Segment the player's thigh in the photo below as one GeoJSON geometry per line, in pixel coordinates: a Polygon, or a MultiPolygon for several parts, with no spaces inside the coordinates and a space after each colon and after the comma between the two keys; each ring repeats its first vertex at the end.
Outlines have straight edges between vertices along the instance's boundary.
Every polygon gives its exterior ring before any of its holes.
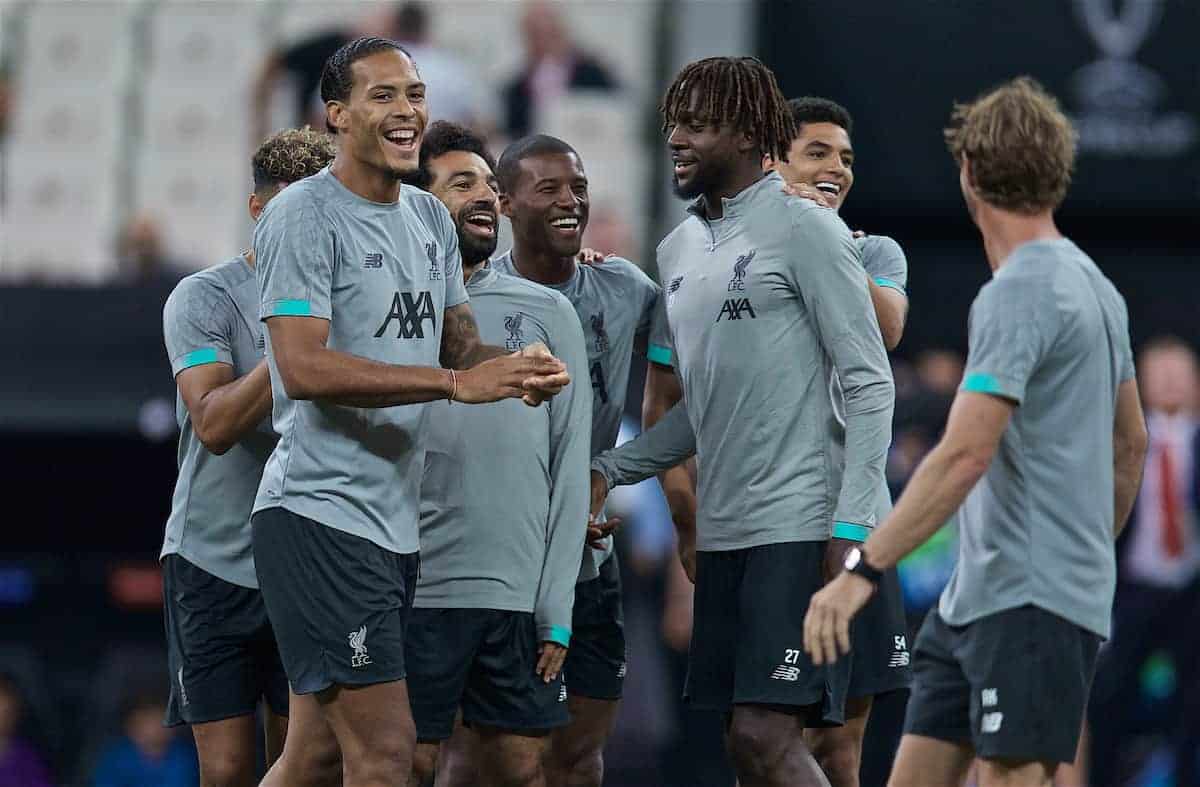
{"type": "Polygon", "coordinates": [[[905,734],[902,738],[888,783],[888,787],[962,787],[966,779],[974,754],[969,744],[965,742],[953,742],[915,734],[905,734]]]}
{"type": "Polygon", "coordinates": [[[785,707],[803,715],[805,725],[811,727],[842,724],[846,689],[849,679],[849,662],[843,659],[832,665],[815,665],[803,650],[803,624],[811,596],[822,586],[822,567],[825,550],[824,542],[787,542],[748,548],[743,578],[738,588],[738,617],[736,629],[727,634],[736,644],[736,655],[733,700],[734,704],[785,707]]]}
{"type": "Polygon", "coordinates": [[[980,759],[978,762],[977,775],[979,787],[1052,787],[1057,763],[1010,761],[994,759],[980,759]]]}
{"type": "Polygon", "coordinates": [[[861,751],[872,704],[872,697],[861,697],[846,701],[845,710],[845,723],[839,726],[805,728],[804,733],[805,741],[814,756],[828,774],[831,769],[839,769],[857,774],[861,760],[861,751]]]}
{"type": "Polygon", "coordinates": [[[620,702],[613,700],[603,700],[569,694],[567,703],[570,719],[568,726],[554,730],[550,737],[554,760],[568,764],[596,754],[602,751],[615,725],[620,702]]]}
{"type": "Polygon", "coordinates": [[[404,680],[404,632],[413,599],[419,562],[417,554],[396,554],[363,539],[277,507],[256,512],[252,520],[256,568],[283,666],[292,689],[301,694],[321,692],[335,686],[363,686],[404,680]]]}
{"type": "Polygon", "coordinates": [[[255,772],[257,756],[255,716],[244,715],[216,721],[194,724],[192,728],[202,779],[205,783],[227,785],[253,785],[255,781],[255,772]]]}
{"type": "Polygon", "coordinates": [[[405,658],[411,707],[419,741],[423,743],[441,742],[452,736],[456,719],[488,620],[488,610],[449,608],[417,608],[411,612],[405,635],[405,658]]]}
{"type": "Polygon", "coordinates": [[[550,738],[548,734],[519,733],[481,725],[475,728],[479,742],[479,759],[481,772],[489,774],[500,784],[517,784],[538,783],[549,748],[550,738]]]}
{"type": "Polygon", "coordinates": [[[164,616],[171,687],[166,718],[168,724],[200,724],[254,714],[265,687],[261,681],[258,667],[256,641],[263,626],[268,626],[265,606],[259,591],[224,581],[177,555],[172,554],[163,559],[164,616]]]}
{"type": "Polygon", "coordinates": [[[288,716],[278,714],[268,705],[264,707],[263,718],[266,766],[269,768],[281,755],[286,741],[289,720],[288,716]]]}
{"type": "Polygon", "coordinates": [[[973,747],[979,757],[1000,762],[1073,762],[1076,756],[1080,732],[1095,666],[1100,637],[1054,614],[1030,605],[986,616],[963,627],[956,654],[971,685],[970,709],[973,747]]]}
{"type": "Polygon", "coordinates": [[[271,768],[262,787],[336,787],[341,784],[341,754],[336,737],[326,720],[315,694],[297,695],[290,696],[287,736],[283,744],[283,755],[271,768]]]}
{"type": "Polygon", "coordinates": [[[410,711],[409,697],[405,680],[358,686],[335,686],[318,694],[318,700],[324,717],[335,736],[344,761],[348,763],[381,758],[404,765],[406,770],[410,769],[416,742],[416,733],[410,711]]]}
{"type": "Polygon", "coordinates": [[[532,613],[497,610],[477,610],[484,615],[481,635],[469,673],[461,704],[463,722],[470,727],[485,726],[497,730],[540,735],[565,726],[569,721],[566,689],[561,675],[547,683],[537,672],[540,646],[536,622],[532,613]]]}
{"type": "Polygon", "coordinates": [[[577,584],[572,617],[572,638],[563,669],[567,689],[570,694],[604,700],[620,700],[627,669],[622,593],[617,555],[614,554],[600,566],[598,578],[577,584]]]}
{"type": "Polygon", "coordinates": [[[436,770],[437,774],[436,787],[473,787],[479,783],[478,771],[478,735],[463,724],[460,715],[456,720],[454,729],[450,738],[441,745],[436,770]]]}

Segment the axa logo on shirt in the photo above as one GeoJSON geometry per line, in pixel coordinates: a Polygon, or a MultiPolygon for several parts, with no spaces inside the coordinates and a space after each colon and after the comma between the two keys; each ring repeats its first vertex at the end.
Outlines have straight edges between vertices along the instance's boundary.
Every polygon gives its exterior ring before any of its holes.
{"type": "Polygon", "coordinates": [[[729,321],[738,320],[745,318],[750,319],[755,319],[756,315],[749,298],[736,298],[726,299],[720,310],[716,322],[718,323],[725,319],[729,321]]]}
{"type": "Polygon", "coordinates": [[[390,310],[383,323],[373,335],[377,338],[382,337],[394,320],[398,323],[396,338],[407,339],[425,339],[425,321],[428,320],[431,331],[436,331],[436,313],[430,291],[422,291],[417,293],[401,292],[397,291],[394,295],[390,310]]]}

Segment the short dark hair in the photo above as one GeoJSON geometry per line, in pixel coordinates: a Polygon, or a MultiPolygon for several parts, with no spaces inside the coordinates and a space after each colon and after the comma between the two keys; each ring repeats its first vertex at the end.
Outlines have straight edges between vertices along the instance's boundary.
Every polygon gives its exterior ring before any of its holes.
{"type": "MultiPolygon", "coordinates": [[[[391,49],[400,51],[411,59],[411,55],[406,48],[394,40],[378,37],[362,37],[346,43],[327,59],[323,67],[320,82],[320,93],[323,104],[332,101],[344,102],[348,100],[353,86],[353,78],[352,65],[359,60],[377,53],[391,49]]],[[[337,129],[326,119],[327,130],[332,134],[337,134],[337,129]]]]}
{"type": "Polygon", "coordinates": [[[663,133],[676,123],[676,118],[688,108],[693,92],[698,92],[701,98],[701,112],[705,121],[714,124],[727,124],[753,138],[761,153],[785,161],[796,131],[786,100],[780,90],[773,71],[755,57],[712,57],[693,62],[685,66],[676,77],[665,94],[660,105],[663,133]]]}
{"type": "Polygon", "coordinates": [[[788,104],[798,135],[803,124],[810,123],[818,123],[825,122],[834,124],[844,129],[848,135],[852,133],[853,120],[851,115],[847,109],[836,102],[826,98],[811,96],[789,99],[788,104]]]}
{"type": "Polygon", "coordinates": [[[413,186],[429,191],[433,178],[429,165],[431,161],[449,152],[460,151],[480,155],[494,174],[497,168],[496,161],[487,148],[485,140],[479,135],[462,125],[446,121],[436,121],[428,127],[421,142],[418,170],[406,179],[413,186]]]}
{"type": "Polygon", "coordinates": [[[556,154],[573,155],[577,158],[581,158],[576,150],[568,143],[556,137],[543,134],[535,134],[519,139],[508,146],[501,155],[496,172],[497,178],[501,192],[509,193],[515,188],[520,175],[520,164],[524,159],[535,156],[556,154]]]}
{"type": "Polygon", "coordinates": [[[337,150],[330,135],[306,126],[302,129],[289,129],[276,133],[263,142],[253,155],[252,164],[254,186],[256,193],[283,184],[288,184],[315,174],[332,162],[337,150]]]}

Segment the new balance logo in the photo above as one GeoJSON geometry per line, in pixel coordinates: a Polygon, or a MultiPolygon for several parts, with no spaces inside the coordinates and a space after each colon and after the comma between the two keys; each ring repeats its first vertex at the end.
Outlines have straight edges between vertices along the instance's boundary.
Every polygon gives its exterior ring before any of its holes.
{"type": "Polygon", "coordinates": [[[423,291],[419,293],[395,292],[391,308],[384,322],[374,334],[377,339],[383,335],[395,318],[399,324],[397,338],[408,339],[425,339],[424,324],[427,319],[430,325],[430,330],[436,332],[436,315],[430,291],[423,291]]]}
{"type": "Polygon", "coordinates": [[[798,680],[800,673],[800,668],[793,666],[784,665],[780,664],[774,671],[771,676],[772,679],[793,682],[798,680]]]}
{"type": "Polygon", "coordinates": [[[183,667],[180,667],[177,676],[180,689],[180,699],[181,705],[186,706],[189,704],[189,700],[183,678],[183,667]]]}
{"type": "Polygon", "coordinates": [[[1003,712],[991,712],[984,714],[981,718],[981,732],[985,734],[991,734],[999,732],[1001,728],[1003,720],[1003,712]]]}
{"type": "Polygon", "coordinates": [[[568,694],[567,692],[567,688],[564,682],[560,687],[558,698],[558,702],[566,702],[568,694]]]}
{"type": "Polygon", "coordinates": [[[381,268],[383,264],[383,255],[380,253],[370,253],[365,256],[364,265],[362,267],[376,269],[381,268]]]}
{"type": "Polygon", "coordinates": [[[426,252],[430,262],[429,276],[429,280],[434,281],[440,280],[442,277],[437,257],[437,245],[434,241],[425,245],[426,252]]]}
{"type": "Polygon", "coordinates": [[[910,664],[910,655],[907,649],[906,637],[903,635],[894,635],[894,651],[889,661],[889,667],[894,668],[905,667],[910,664]]]}
{"type": "Polygon", "coordinates": [[[358,630],[348,634],[348,641],[349,645],[352,650],[351,663],[353,668],[359,668],[371,664],[372,660],[368,654],[365,644],[366,636],[366,626],[365,624],[358,630]]]}
{"type": "Polygon", "coordinates": [[[732,292],[737,291],[745,291],[744,280],[746,270],[756,253],[756,249],[751,251],[738,257],[734,265],[733,272],[733,276],[728,285],[728,291],[732,292]]]}
{"type": "Polygon", "coordinates": [[[667,305],[671,304],[675,295],[680,288],[684,277],[681,275],[673,278],[670,282],[667,289],[667,305]]]}
{"type": "Polygon", "coordinates": [[[627,664],[624,662],[622,662],[618,670],[617,675],[618,678],[623,679],[627,676],[627,664]]]}
{"type": "Polygon", "coordinates": [[[515,313],[517,314],[507,315],[504,320],[504,326],[508,333],[508,337],[506,341],[506,350],[515,351],[522,349],[525,345],[525,340],[523,336],[522,329],[523,313],[515,313]]]}
{"type": "Polygon", "coordinates": [[[981,690],[981,705],[984,707],[994,707],[998,705],[998,690],[994,688],[989,688],[981,690]]]}
{"type": "Polygon", "coordinates": [[[724,303],[718,315],[716,322],[720,322],[724,318],[731,321],[743,319],[743,315],[748,315],[748,318],[755,319],[756,315],[749,298],[740,298],[738,299],[727,299],[724,303]]]}

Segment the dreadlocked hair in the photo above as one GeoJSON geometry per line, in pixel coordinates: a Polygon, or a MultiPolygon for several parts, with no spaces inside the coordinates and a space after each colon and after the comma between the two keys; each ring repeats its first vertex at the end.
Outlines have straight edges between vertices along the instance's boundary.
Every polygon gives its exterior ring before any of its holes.
{"type": "Polygon", "coordinates": [[[252,167],[255,192],[281,184],[288,184],[315,174],[332,162],[337,150],[330,135],[305,126],[301,129],[290,129],[279,132],[266,139],[255,152],[252,159],[252,167]]]}
{"type": "Polygon", "coordinates": [[[753,57],[712,57],[693,62],[685,66],[668,89],[661,103],[662,131],[666,133],[680,115],[688,110],[694,92],[699,94],[698,118],[708,123],[732,125],[736,130],[748,134],[759,145],[760,153],[785,161],[792,141],[798,134],[788,103],[777,84],[774,74],[764,63],[753,57]]]}
{"type": "MultiPolygon", "coordinates": [[[[362,37],[346,43],[327,59],[323,67],[320,82],[320,95],[323,104],[332,101],[347,102],[350,96],[354,81],[352,66],[354,62],[382,51],[396,50],[411,58],[409,51],[399,43],[393,40],[379,37],[362,37]]],[[[332,134],[336,134],[337,130],[326,120],[327,130],[332,134]]]]}

